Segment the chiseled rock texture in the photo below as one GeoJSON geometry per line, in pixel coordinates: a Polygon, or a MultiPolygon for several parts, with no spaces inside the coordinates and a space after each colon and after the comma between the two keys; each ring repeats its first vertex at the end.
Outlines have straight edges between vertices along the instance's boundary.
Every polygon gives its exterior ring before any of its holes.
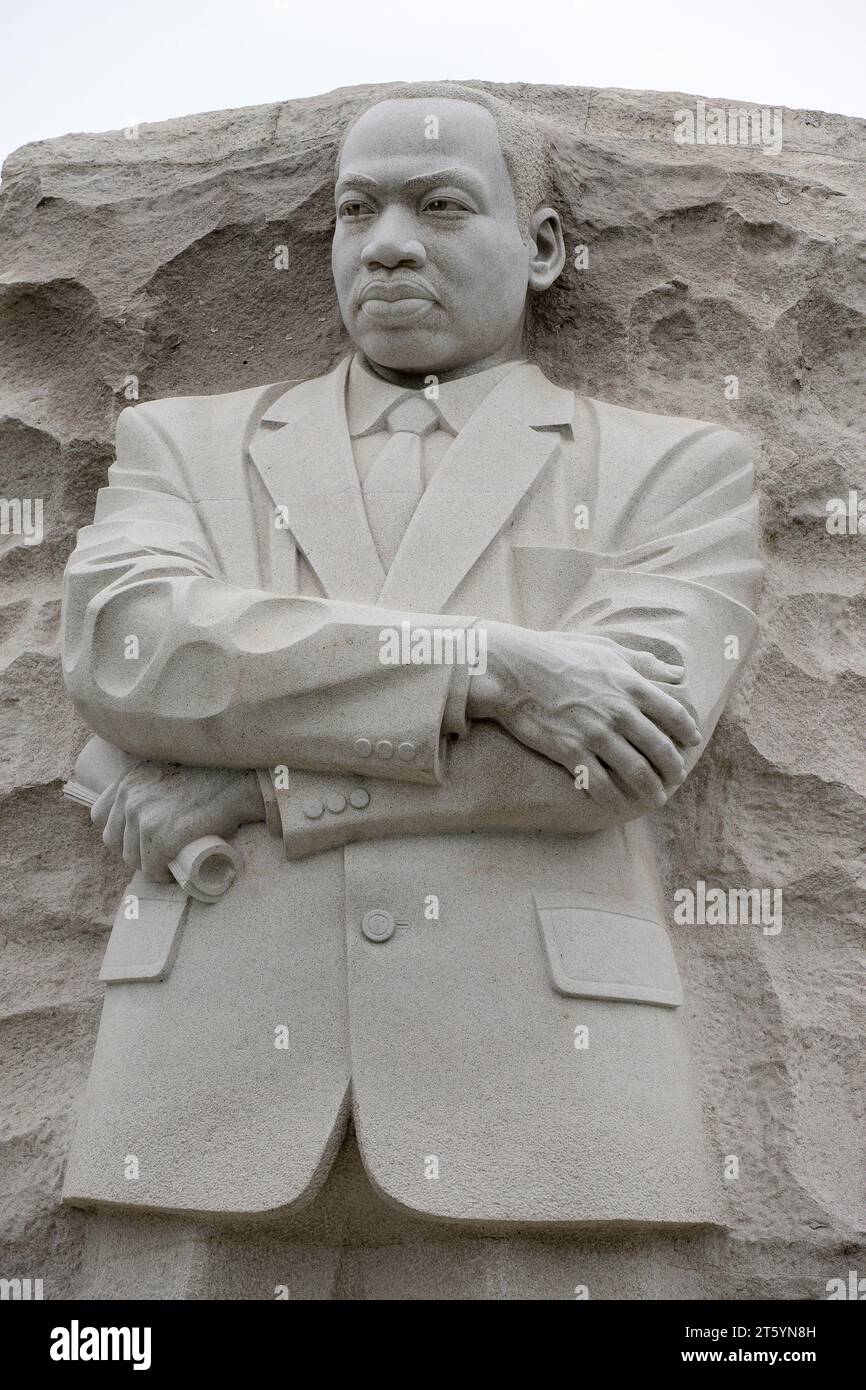
{"type": "MultiPolygon", "coordinates": [[[[532,1243],[510,1261],[496,1240],[470,1243],[460,1292],[471,1298],[571,1298],[586,1283],[592,1297],[823,1298],[828,1279],[866,1272],[864,1150],[864,963],[866,740],[866,537],[828,534],[824,507],[853,488],[866,498],[864,233],[866,122],[813,112],[783,111],[783,149],[674,144],[674,111],[696,105],[688,95],[479,83],[550,121],[571,262],[536,327],[535,355],[552,379],[629,406],[723,422],[743,432],[757,450],[767,572],[761,640],[701,766],[659,819],[673,935],[688,993],[687,1015],[731,1233],[623,1236],[611,1231],[532,1243]],[[702,879],[711,887],[783,889],[784,927],[774,936],[755,926],[673,926],[673,891],[702,879]],[[739,1159],[739,1177],[724,1181],[725,1155],[739,1159]],[[588,247],[588,269],[571,264],[578,247],[588,247]]],[[[196,116],[123,132],[73,135],[25,146],[5,162],[0,210],[0,493],[45,499],[43,543],[0,538],[0,853],[3,869],[0,993],[0,1276],[42,1277],[46,1298],[112,1293],[82,1258],[90,1215],[58,1206],[65,1151],[91,1058],[100,1007],[99,962],[125,875],[103,849],[85,814],[59,794],[86,733],[65,698],[57,654],[62,567],[111,461],[114,422],[136,378],[140,399],[225,390],[326,371],[347,348],[330,282],[331,174],[340,129],[377,89],[357,87],[299,101],[196,116]]],[[[330,1265],[309,1265],[300,1246],[292,1296],[448,1298],[455,1287],[436,1270],[441,1231],[359,1217],[330,1265]]],[[[143,1223],[141,1240],[153,1242],[149,1295],[200,1297],[208,1242],[200,1231],[143,1223]]],[[[268,1241],[245,1232],[226,1265],[254,1271],[268,1241]]],[[[244,1284],[248,1296],[273,1297],[268,1271],[244,1284]]]]}

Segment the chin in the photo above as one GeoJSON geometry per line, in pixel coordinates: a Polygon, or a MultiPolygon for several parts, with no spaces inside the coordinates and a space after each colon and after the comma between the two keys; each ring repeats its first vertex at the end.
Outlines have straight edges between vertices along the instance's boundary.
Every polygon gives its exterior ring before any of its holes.
{"type": "Polygon", "coordinates": [[[359,345],[365,356],[372,362],[386,368],[411,372],[437,374],[450,370],[461,361],[461,355],[452,342],[443,342],[433,334],[413,332],[408,330],[366,334],[359,345]]]}

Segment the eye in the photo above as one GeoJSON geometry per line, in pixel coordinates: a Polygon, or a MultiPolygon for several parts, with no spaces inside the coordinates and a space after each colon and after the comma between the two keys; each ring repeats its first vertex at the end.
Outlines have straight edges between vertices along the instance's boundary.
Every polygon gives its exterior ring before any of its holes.
{"type": "Polygon", "coordinates": [[[356,199],[347,199],[338,208],[338,217],[342,220],[355,221],[367,216],[373,215],[374,210],[370,204],[362,200],[356,199]]]}
{"type": "Polygon", "coordinates": [[[435,213],[467,213],[471,210],[464,204],[455,198],[442,195],[438,195],[427,200],[423,206],[423,211],[435,213]]]}

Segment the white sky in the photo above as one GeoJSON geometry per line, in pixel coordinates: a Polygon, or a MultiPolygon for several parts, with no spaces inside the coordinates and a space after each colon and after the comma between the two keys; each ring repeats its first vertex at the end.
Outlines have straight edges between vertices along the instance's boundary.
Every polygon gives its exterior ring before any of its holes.
{"type": "Polygon", "coordinates": [[[866,117],[866,0],[622,0],[297,0],[0,0],[0,159],[24,142],[74,131],[116,129],[132,123],[322,93],[339,86],[399,79],[465,78],[680,91],[760,105],[811,108],[866,117]]]}

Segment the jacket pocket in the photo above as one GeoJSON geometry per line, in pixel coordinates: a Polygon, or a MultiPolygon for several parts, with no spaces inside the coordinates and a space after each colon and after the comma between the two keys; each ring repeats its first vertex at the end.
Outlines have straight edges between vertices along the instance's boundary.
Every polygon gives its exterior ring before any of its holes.
{"type": "Polygon", "coordinates": [[[666,929],[658,920],[643,914],[639,908],[612,908],[585,898],[578,902],[567,895],[533,894],[553,986],[563,995],[679,1007],[683,1003],[682,983],[666,929]]]}

